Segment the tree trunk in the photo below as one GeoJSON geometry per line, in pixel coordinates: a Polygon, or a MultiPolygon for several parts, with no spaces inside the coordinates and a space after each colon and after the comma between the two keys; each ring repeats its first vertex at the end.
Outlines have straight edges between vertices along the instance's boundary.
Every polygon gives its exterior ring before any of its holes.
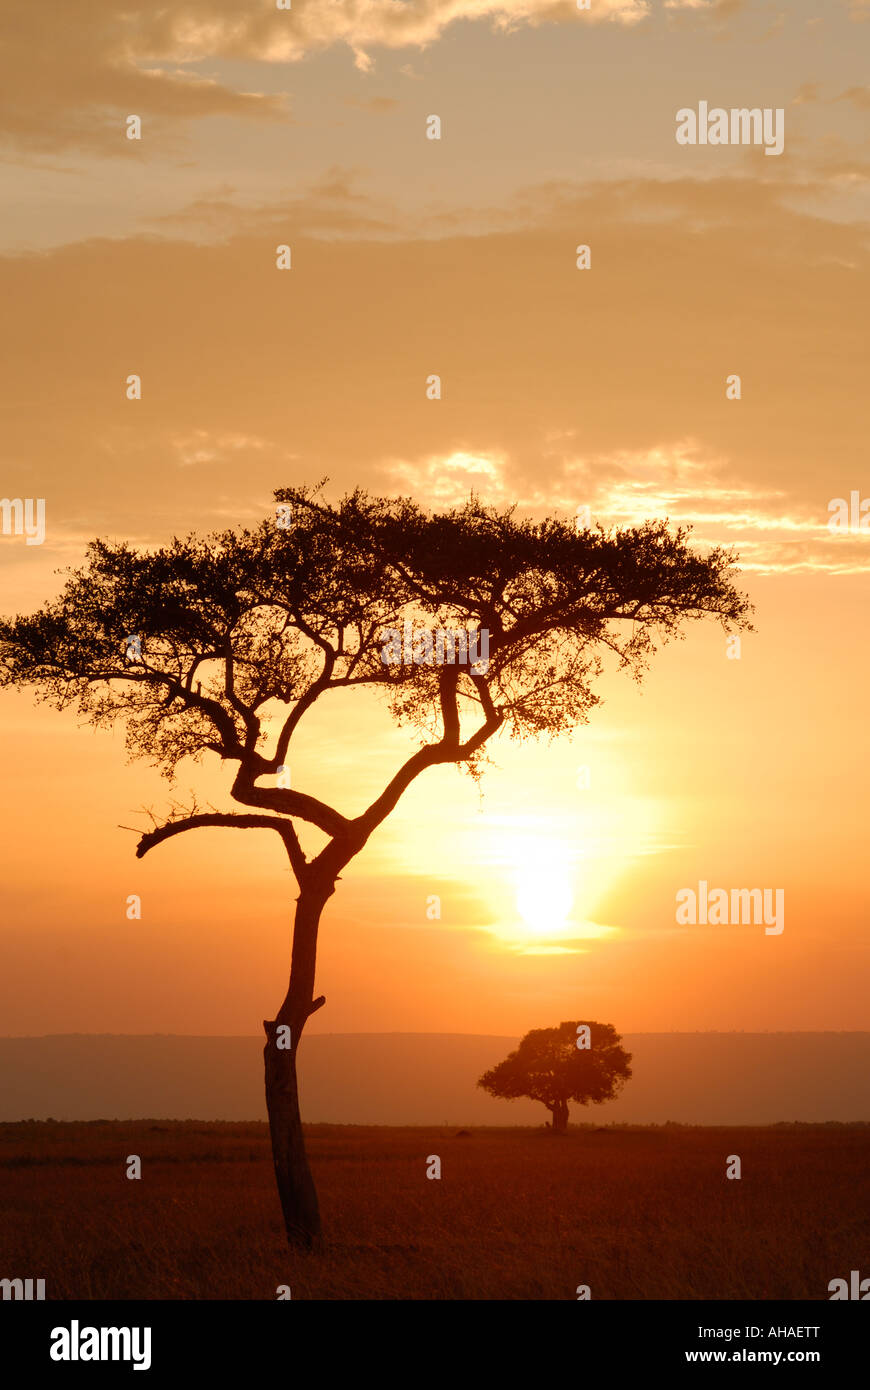
{"type": "Polygon", "coordinates": [[[556,1100],[552,1106],[548,1107],[551,1111],[552,1117],[552,1128],[553,1132],[562,1134],[566,1132],[567,1128],[569,1111],[567,1102],[563,1100],[556,1100]]]}
{"type": "Polygon", "coordinates": [[[288,1241],[292,1246],[310,1249],[320,1244],[321,1226],[317,1195],[307,1158],[299,1106],[296,1059],[303,1028],[308,1017],[325,1002],[325,998],[313,999],[314,974],[318,924],[325,902],[333,890],[329,889],[316,891],[303,888],[298,899],[294,925],[290,980],[287,995],[275,1019],[263,1021],[267,1042],[264,1050],[266,1099],[269,1118],[274,1167],[288,1241]]]}
{"type": "Polygon", "coordinates": [[[265,1049],[265,1085],[274,1167],[288,1240],[291,1245],[311,1248],[320,1240],[321,1228],[317,1194],[307,1160],[299,1106],[296,1061],[297,1042],[294,1037],[291,1048],[284,1050],[277,1046],[279,1021],[264,1021],[267,1038],[265,1049]]]}

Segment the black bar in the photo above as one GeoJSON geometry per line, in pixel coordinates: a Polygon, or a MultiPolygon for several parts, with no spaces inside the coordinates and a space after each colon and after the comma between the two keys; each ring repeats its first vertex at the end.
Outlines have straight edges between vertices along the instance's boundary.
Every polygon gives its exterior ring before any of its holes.
{"type": "Polygon", "coordinates": [[[385,1382],[415,1382],[440,1368],[464,1382],[479,1367],[489,1384],[500,1363],[514,1385],[527,1359],[542,1375],[577,1380],[604,1366],[616,1377],[639,1372],[651,1380],[681,1368],[703,1375],[708,1368],[766,1366],[772,1371],[797,1366],[825,1377],[858,1368],[866,1356],[870,1310],[842,1301],[726,1301],[404,1302],[386,1301],[356,1302],[289,1300],[271,1303],[210,1301],[0,1302],[0,1335],[5,1365],[18,1363],[23,1372],[51,1373],[53,1381],[108,1371],[114,1377],[136,1376],[132,1356],[144,1363],[138,1374],[163,1384],[164,1378],[193,1373],[210,1376],[222,1387],[235,1375],[249,1381],[267,1374],[292,1387],[313,1359],[331,1379],[345,1361],[357,1373],[370,1363],[394,1369],[385,1382]],[[50,1350],[90,1349],[89,1328],[141,1329],[138,1340],[117,1345],[131,1360],[52,1360],[50,1350]],[[145,1328],[150,1329],[149,1366],[145,1368],[145,1328]]]}

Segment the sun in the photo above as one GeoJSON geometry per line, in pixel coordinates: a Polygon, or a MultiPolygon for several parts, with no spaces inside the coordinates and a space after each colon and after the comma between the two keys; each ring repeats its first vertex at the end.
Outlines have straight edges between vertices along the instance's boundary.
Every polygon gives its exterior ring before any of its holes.
{"type": "Polygon", "coordinates": [[[516,907],[527,928],[533,935],[554,937],[562,932],[574,904],[574,895],[570,868],[555,852],[536,846],[536,851],[528,861],[518,866],[515,871],[516,907]]]}

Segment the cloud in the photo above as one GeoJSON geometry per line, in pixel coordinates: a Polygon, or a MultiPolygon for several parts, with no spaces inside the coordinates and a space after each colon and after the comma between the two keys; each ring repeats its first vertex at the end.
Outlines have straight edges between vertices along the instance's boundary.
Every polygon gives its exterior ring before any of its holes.
{"type": "Polygon", "coordinates": [[[345,104],[349,105],[374,114],[385,114],[398,108],[400,103],[397,99],[383,96],[371,97],[366,99],[355,96],[345,97],[345,104]]]}
{"type": "MultiPolygon", "coordinates": [[[[337,45],[349,49],[359,70],[367,73],[373,65],[370,49],[425,48],[460,20],[486,22],[501,31],[544,22],[637,24],[650,13],[649,0],[596,0],[590,11],[578,11],[572,0],[364,0],[297,0],[289,12],[267,5],[240,7],[235,0],[212,0],[206,11],[194,0],[159,7],[135,1],[119,8],[114,0],[89,0],[85,6],[41,5],[28,0],[6,0],[0,90],[0,120],[6,141],[41,153],[73,148],[122,156],[129,151],[122,121],[126,114],[140,114],[152,138],[178,139],[167,123],[213,116],[287,120],[285,96],[237,90],[208,72],[192,70],[192,66],[222,61],[289,63],[337,45]]],[[[136,149],[147,157],[148,147],[136,149]]]]}
{"type": "Polygon", "coordinates": [[[214,463],[219,460],[224,460],[233,453],[259,451],[268,446],[269,442],[258,437],[239,433],[230,432],[214,434],[205,429],[197,429],[188,434],[173,438],[170,442],[173,448],[177,451],[179,462],[182,466],[214,463]]]}
{"type": "Polygon", "coordinates": [[[542,518],[556,511],[570,521],[580,508],[589,506],[593,525],[630,527],[661,518],[692,527],[694,544],[734,546],[740,553],[740,569],[762,573],[801,572],[853,573],[870,571],[870,532],[847,532],[833,536],[828,527],[828,498],[819,495],[812,504],[796,499],[783,488],[765,488],[736,476],[733,461],[711,455],[697,440],[680,440],[640,450],[616,451],[589,457],[572,457],[576,433],[557,431],[541,442],[541,453],[552,465],[542,470],[546,483],[529,479],[506,454],[476,455],[458,451],[450,455],[386,462],[382,468],[385,490],[423,496],[432,507],[455,507],[474,490],[485,504],[502,507],[515,501],[524,511],[542,518]],[[557,478],[551,461],[559,459],[557,478]]]}
{"type": "Polygon", "coordinates": [[[833,535],[829,529],[828,498],[819,494],[814,505],[792,496],[783,488],[766,488],[736,476],[733,461],[709,456],[696,440],[569,462],[565,474],[577,484],[571,498],[581,497],[590,507],[594,524],[636,526],[653,517],[693,526],[695,543],[733,546],[740,551],[740,569],[762,573],[808,571],[843,573],[870,570],[870,532],[833,535]]]}
{"type": "Polygon", "coordinates": [[[233,189],[214,188],[221,240],[157,235],[85,242],[41,254],[0,256],[0,287],[9,352],[4,367],[4,495],[45,497],[52,530],[138,536],[145,513],[153,535],[208,530],[264,499],[278,486],[328,477],[331,496],[355,486],[415,494],[428,504],[449,505],[474,488],[485,499],[574,512],[585,502],[613,525],[654,513],[694,521],[699,539],[732,543],[753,567],[865,569],[870,551],[862,538],[827,535],[828,501],[862,485],[866,440],[861,407],[869,367],[863,311],[870,275],[865,227],[795,210],[792,185],[741,178],[617,181],[579,185],[555,181],[527,191],[483,233],[465,216],[450,235],[428,236],[370,199],[353,171],[332,170],[316,183],[290,188],[283,206],[308,220],[289,237],[274,237],[281,207],[232,209],[233,189]],[[592,247],[592,270],[574,268],[579,227],[592,247]],[[131,371],[142,375],[142,401],[127,402],[123,384],[131,371]],[[274,247],[292,240],[293,270],[276,270],[274,247]],[[725,378],[736,370],[744,383],[740,402],[725,400],[725,378]],[[442,400],[426,399],[426,379],[442,376],[442,400]],[[379,216],[390,232],[370,232],[379,216]]]}
{"type": "Polygon", "coordinates": [[[651,14],[651,0],[595,0],[589,10],[579,11],[575,0],[407,0],[407,4],[390,0],[329,0],[295,0],[291,13],[263,9],[241,12],[233,0],[213,0],[207,22],[202,20],[199,6],[183,1],[154,15],[136,13],[137,23],[157,51],[186,61],[218,56],[278,62],[294,61],[309,52],[340,44],[349,48],[361,68],[369,65],[368,50],[373,47],[396,49],[425,46],[439,39],[448,27],[460,21],[484,21],[503,31],[544,22],[637,24],[651,14]]]}
{"type": "Polygon", "coordinates": [[[866,111],[870,110],[870,87],[857,87],[853,86],[840,94],[834,99],[838,101],[846,100],[859,111],[866,111]]]}
{"type": "Polygon", "coordinates": [[[124,116],[139,114],[147,137],[177,138],[170,125],[181,119],[223,116],[273,120],[287,119],[284,97],[232,90],[209,74],[187,71],[183,51],[161,23],[159,11],[149,16],[145,9],[121,9],[105,0],[90,0],[86,6],[44,6],[13,0],[6,7],[0,93],[0,122],[5,140],[37,152],[79,149],[123,156],[134,150],[141,156],[149,153],[147,138],[135,143],[126,139],[124,116]]]}
{"type": "MultiPolygon", "coordinates": [[[[334,166],[314,181],[279,190],[268,202],[241,202],[234,187],[222,184],[175,211],[151,218],[149,225],[164,232],[192,234],[206,241],[246,235],[283,238],[289,227],[306,236],[373,238],[396,242],[543,231],[573,236],[576,226],[591,216],[602,226],[648,228],[670,224],[693,233],[740,224],[745,235],[760,236],[770,218],[791,216],[790,203],[799,196],[805,202],[830,196],[835,180],[847,185],[870,177],[870,164],[858,158],[851,144],[833,136],[805,145],[799,170],[778,161],[762,159],[758,150],[742,150],[738,174],[703,178],[614,178],[582,185],[562,178],[523,187],[499,205],[458,205],[448,208],[425,206],[418,211],[402,210],[386,198],[368,193],[362,185],[363,169],[334,166]]],[[[852,264],[837,253],[842,237],[834,216],[826,254],[821,239],[812,244],[823,259],[852,264]]]]}
{"type": "Polygon", "coordinates": [[[746,0],[664,0],[664,10],[671,12],[670,16],[675,23],[683,25],[695,21],[701,22],[709,19],[717,26],[743,11],[746,0]]]}
{"type": "Polygon", "coordinates": [[[505,505],[513,499],[507,477],[504,456],[476,454],[459,449],[447,456],[432,455],[415,461],[405,459],[384,461],[380,468],[386,486],[393,491],[428,497],[432,506],[447,508],[458,505],[474,491],[489,505],[505,505]]]}
{"type": "Polygon", "coordinates": [[[275,197],[267,203],[239,201],[235,187],[224,184],[204,193],[180,209],[151,218],[150,224],[164,234],[179,234],[209,241],[217,241],[249,234],[284,242],[288,235],[337,238],[346,237],[387,237],[397,239],[414,233],[408,218],[399,216],[391,204],[373,197],[358,188],[359,171],[334,166],[304,186],[275,191],[275,197]]]}

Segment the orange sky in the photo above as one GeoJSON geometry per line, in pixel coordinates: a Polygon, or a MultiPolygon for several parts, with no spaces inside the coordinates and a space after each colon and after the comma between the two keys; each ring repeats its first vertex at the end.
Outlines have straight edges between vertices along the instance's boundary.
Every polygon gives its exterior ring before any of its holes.
{"type": "MultiPolygon", "coordinates": [[[[868,1027],[864,803],[869,535],[829,532],[829,500],[870,489],[866,463],[868,252],[866,5],[598,2],[589,21],[568,4],[497,2],[294,6],[290,13],[180,4],[160,16],[98,2],[81,12],[16,5],[0,110],[9,201],[0,266],[5,324],[2,375],[3,496],[46,498],[46,543],[0,535],[3,612],[37,608],[94,533],[145,544],[268,516],[272,488],[330,476],[330,496],[357,485],[448,506],[469,492],[535,516],[587,506],[607,525],[659,515],[694,523],[696,544],[724,541],[738,548],[757,627],[733,661],[718,628],[698,629],[660,655],[641,689],[609,672],[589,726],[552,746],[496,742],[481,791],[452,768],[427,773],[339,884],[321,931],[319,987],[329,999],[310,1029],[517,1033],[573,1016],[609,1019],[621,1030],[852,1029],[868,1027]],[[785,109],[785,152],[676,145],[674,114],[698,101],[785,109]],[[785,931],[768,937],[760,926],[677,927],[674,894],[704,878],[712,885],[785,888],[785,931]],[[275,270],[275,245],[292,244],[293,270],[275,270]],[[125,140],[124,118],[141,114],[143,140],[125,140]],[[445,398],[426,401],[425,378],[440,373],[445,398]],[[575,270],[577,243],[592,245],[592,270],[575,270]],[[142,374],[143,400],[127,402],[124,380],[142,374]],[[442,115],[442,141],[424,139],[429,113],[442,115]],[[726,401],[725,377],[741,374],[743,399],[726,401]],[[441,921],[425,916],[431,894],[441,897],[441,921]]],[[[10,693],[0,699],[4,763],[0,1028],[10,1034],[76,1031],[235,1033],[256,1032],[284,994],[292,885],[272,835],[214,830],[185,835],[137,862],[130,826],[195,786],[201,799],[228,804],[220,768],[182,768],[174,791],[144,765],[126,765],[123,741],[10,693]],[[142,894],[142,922],[125,920],[127,894],[142,894]]],[[[411,745],[376,701],[357,691],[316,712],[293,762],[294,784],[352,811],[378,792],[411,745]]]]}

